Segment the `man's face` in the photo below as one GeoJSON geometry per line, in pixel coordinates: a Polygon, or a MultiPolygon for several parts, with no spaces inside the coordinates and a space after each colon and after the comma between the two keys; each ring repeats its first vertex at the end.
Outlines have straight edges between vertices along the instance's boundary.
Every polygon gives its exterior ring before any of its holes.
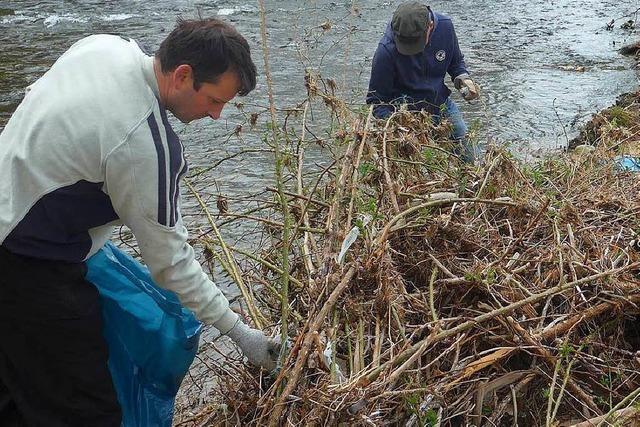
{"type": "Polygon", "coordinates": [[[426,44],[428,45],[430,41],[430,38],[434,28],[434,24],[432,20],[428,25],[426,32],[426,44]]]}
{"type": "Polygon", "coordinates": [[[240,87],[239,80],[236,73],[229,70],[219,76],[216,83],[202,83],[197,91],[193,88],[193,74],[190,65],[180,65],[172,74],[172,89],[167,107],[181,122],[188,123],[208,116],[215,120],[219,118],[222,110],[226,104],[234,98],[240,87]]]}

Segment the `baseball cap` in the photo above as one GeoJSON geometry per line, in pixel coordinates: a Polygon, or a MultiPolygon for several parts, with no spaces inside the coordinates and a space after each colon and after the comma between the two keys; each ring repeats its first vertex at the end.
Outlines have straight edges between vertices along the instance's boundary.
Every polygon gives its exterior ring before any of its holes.
{"type": "Polygon", "coordinates": [[[396,46],[399,52],[404,55],[414,55],[423,51],[427,43],[426,34],[428,26],[431,20],[431,15],[428,6],[416,1],[401,3],[394,13],[391,23],[396,46]]]}

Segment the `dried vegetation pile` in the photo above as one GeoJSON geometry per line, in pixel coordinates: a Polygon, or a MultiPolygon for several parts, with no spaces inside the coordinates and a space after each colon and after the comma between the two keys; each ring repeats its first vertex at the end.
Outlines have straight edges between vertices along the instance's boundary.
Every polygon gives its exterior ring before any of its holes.
{"type": "MultiPolygon", "coordinates": [[[[272,375],[249,368],[233,354],[211,367],[207,375],[219,377],[219,390],[211,396],[211,405],[180,421],[181,425],[401,425],[413,426],[516,425],[561,425],[631,424],[638,419],[640,395],[640,218],[640,174],[616,170],[613,158],[640,138],[637,97],[620,110],[597,118],[588,129],[596,151],[554,155],[536,164],[523,164],[503,149],[490,148],[476,166],[462,164],[447,144],[447,123],[435,127],[423,114],[396,113],[389,121],[375,122],[366,112],[336,125],[332,143],[339,154],[329,168],[316,168],[313,180],[308,178],[313,166],[304,162],[303,143],[292,144],[284,167],[282,199],[266,205],[262,213],[271,244],[250,257],[230,252],[220,238],[206,243],[244,292],[247,317],[268,330],[286,332],[292,342],[279,371],[272,375]],[[264,284],[251,290],[243,272],[251,272],[251,282],[264,284]]],[[[342,107],[309,80],[310,95],[320,95],[335,112],[342,107]]]]}

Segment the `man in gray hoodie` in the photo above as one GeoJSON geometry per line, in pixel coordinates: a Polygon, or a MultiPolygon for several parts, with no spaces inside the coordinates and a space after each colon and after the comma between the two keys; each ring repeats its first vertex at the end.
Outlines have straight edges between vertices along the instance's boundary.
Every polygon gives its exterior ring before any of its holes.
{"type": "Polygon", "coordinates": [[[232,26],[216,19],[181,21],[161,45],[155,56],[146,55],[135,41],[111,35],[94,35],[76,42],[28,91],[0,136],[0,338],[0,420],[15,419],[32,426],[120,426],[121,414],[109,373],[97,289],[85,279],[85,260],[99,250],[110,237],[115,225],[125,224],[133,231],[143,258],[157,284],[171,291],[204,323],[212,325],[236,342],[250,362],[272,370],[279,345],[258,330],[249,328],[229,307],[229,302],[196,261],[180,212],[180,180],[187,170],[183,147],[167,119],[167,110],[184,123],[207,117],[217,120],[224,106],[238,94],[247,95],[256,85],[256,72],[247,42],[232,26]]]}

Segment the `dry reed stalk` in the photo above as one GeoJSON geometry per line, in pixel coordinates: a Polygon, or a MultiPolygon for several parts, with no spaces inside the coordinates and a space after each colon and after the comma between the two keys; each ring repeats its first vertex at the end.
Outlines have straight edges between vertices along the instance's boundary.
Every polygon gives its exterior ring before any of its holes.
{"type": "Polygon", "coordinates": [[[249,290],[243,280],[236,263],[218,229],[206,205],[195,189],[188,180],[184,180],[185,184],[202,208],[215,234],[219,244],[224,254],[227,270],[240,290],[242,294],[252,319],[257,328],[263,328],[264,317],[256,306],[249,290]]]}

